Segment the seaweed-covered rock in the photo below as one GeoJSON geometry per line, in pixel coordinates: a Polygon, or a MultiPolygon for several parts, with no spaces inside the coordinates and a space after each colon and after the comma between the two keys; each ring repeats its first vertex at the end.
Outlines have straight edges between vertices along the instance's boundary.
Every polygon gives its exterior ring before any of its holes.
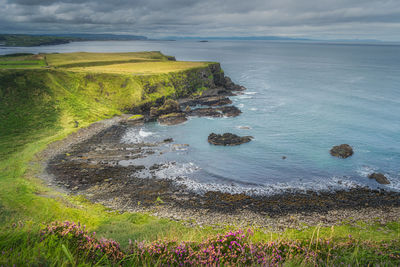
{"type": "Polygon", "coordinates": [[[367,176],[371,179],[375,179],[379,184],[390,184],[390,182],[387,178],[386,176],[381,173],[373,173],[367,176]]]}
{"type": "Polygon", "coordinates": [[[173,113],[179,113],[181,110],[178,102],[176,101],[171,99],[167,99],[162,106],[158,108],[154,107],[153,106],[150,110],[150,116],[153,117],[159,117],[159,116],[168,114],[173,113]]]}
{"type": "Polygon", "coordinates": [[[162,115],[159,117],[157,121],[161,124],[164,125],[174,125],[182,123],[186,121],[187,121],[187,119],[184,113],[169,113],[171,114],[162,115]]]}
{"type": "Polygon", "coordinates": [[[231,146],[238,145],[249,142],[251,141],[253,137],[251,136],[243,136],[243,137],[230,133],[219,134],[211,133],[208,137],[208,142],[215,145],[231,146]]]}
{"type": "Polygon", "coordinates": [[[340,144],[342,145],[335,146],[330,150],[330,154],[333,156],[341,158],[345,158],[349,157],[353,155],[353,150],[351,146],[347,144],[340,144]]]}

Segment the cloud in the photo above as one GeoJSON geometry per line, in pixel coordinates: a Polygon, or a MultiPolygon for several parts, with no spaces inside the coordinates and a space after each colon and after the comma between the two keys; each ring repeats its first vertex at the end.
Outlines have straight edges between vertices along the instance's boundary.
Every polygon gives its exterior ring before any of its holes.
{"type": "Polygon", "coordinates": [[[172,36],[249,36],[272,35],[286,35],[316,38],[342,38],[352,36],[356,38],[371,38],[393,40],[400,40],[400,1],[396,0],[276,0],[255,0],[251,1],[235,0],[127,0],[54,0],[0,0],[0,32],[46,33],[87,32],[127,33],[145,35],[152,37],[172,36]]]}

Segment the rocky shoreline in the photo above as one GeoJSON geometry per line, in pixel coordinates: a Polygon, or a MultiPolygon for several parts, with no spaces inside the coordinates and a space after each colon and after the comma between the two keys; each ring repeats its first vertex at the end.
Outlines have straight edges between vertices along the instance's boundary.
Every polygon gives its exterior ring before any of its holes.
{"type": "Polygon", "coordinates": [[[215,117],[240,115],[240,110],[233,106],[227,106],[231,103],[228,97],[243,88],[226,79],[226,86],[207,90],[200,96],[174,101],[166,101],[161,105],[133,118],[129,115],[118,117],[100,122],[83,129],[61,141],[51,145],[42,154],[45,172],[42,176],[50,185],[74,194],[81,194],[91,201],[103,204],[115,210],[149,212],[158,216],[182,221],[189,225],[212,225],[219,227],[226,225],[247,226],[254,225],[281,231],[287,227],[301,229],[310,225],[331,225],[360,220],[366,221],[376,220],[382,223],[400,219],[400,193],[360,188],[335,192],[307,192],[287,193],[268,196],[254,196],[243,194],[233,194],[211,191],[200,194],[189,190],[184,184],[176,182],[183,178],[165,179],[157,178],[157,171],[169,167],[156,161],[158,157],[188,145],[176,144],[167,136],[156,142],[127,144],[119,142],[122,136],[129,127],[138,127],[147,121],[157,121],[170,125],[183,122],[189,116],[208,116],[215,117]],[[138,164],[135,160],[152,158],[151,162],[157,162],[151,165],[138,164]]]}

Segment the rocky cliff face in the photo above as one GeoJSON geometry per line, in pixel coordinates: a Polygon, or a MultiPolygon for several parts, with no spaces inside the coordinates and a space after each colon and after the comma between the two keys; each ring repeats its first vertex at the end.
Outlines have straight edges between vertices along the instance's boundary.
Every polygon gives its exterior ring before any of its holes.
{"type": "Polygon", "coordinates": [[[229,78],[225,76],[223,71],[219,63],[210,63],[206,66],[187,70],[181,72],[171,73],[160,75],[143,76],[139,78],[141,83],[143,86],[143,92],[142,96],[143,100],[150,95],[159,97],[153,97],[151,101],[145,101],[138,105],[136,105],[129,111],[133,113],[149,113],[151,106],[159,106],[163,104],[166,97],[167,98],[178,99],[190,96],[208,89],[219,88],[223,90],[243,90],[244,88],[234,84],[229,78]]]}

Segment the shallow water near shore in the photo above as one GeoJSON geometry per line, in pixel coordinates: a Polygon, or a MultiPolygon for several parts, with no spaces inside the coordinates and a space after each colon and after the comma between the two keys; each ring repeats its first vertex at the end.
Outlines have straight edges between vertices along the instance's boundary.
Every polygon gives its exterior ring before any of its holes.
{"type": "Polygon", "coordinates": [[[79,42],[56,46],[32,48],[2,48],[0,54],[20,52],[70,52],[74,51],[107,52],[159,50],[166,54],[173,55],[179,60],[203,60],[220,62],[226,74],[235,82],[248,88],[243,95],[232,97],[233,104],[244,112],[236,118],[192,118],[186,123],[175,126],[161,126],[155,123],[129,129],[120,142],[154,141],[172,137],[175,144],[186,144],[190,146],[175,146],[175,150],[156,157],[146,157],[147,161],[177,162],[157,171],[157,177],[170,178],[182,177],[176,182],[186,184],[191,189],[203,191],[218,189],[228,192],[247,192],[255,194],[271,194],[294,190],[330,190],[364,186],[400,191],[400,46],[268,42],[264,41],[212,41],[205,43],[190,41],[165,42],[153,41],[138,41],[134,42],[79,42]],[[206,137],[212,132],[218,133],[231,132],[240,135],[255,136],[252,142],[234,147],[221,147],[209,145],[206,137]],[[328,150],[334,145],[347,143],[354,147],[355,154],[346,160],[331,157],[328,150]],[[367,178],[368,174],[376,171],[384,173],[390,181],[390,185],[379,185],[373,180],[367,178]]]}

